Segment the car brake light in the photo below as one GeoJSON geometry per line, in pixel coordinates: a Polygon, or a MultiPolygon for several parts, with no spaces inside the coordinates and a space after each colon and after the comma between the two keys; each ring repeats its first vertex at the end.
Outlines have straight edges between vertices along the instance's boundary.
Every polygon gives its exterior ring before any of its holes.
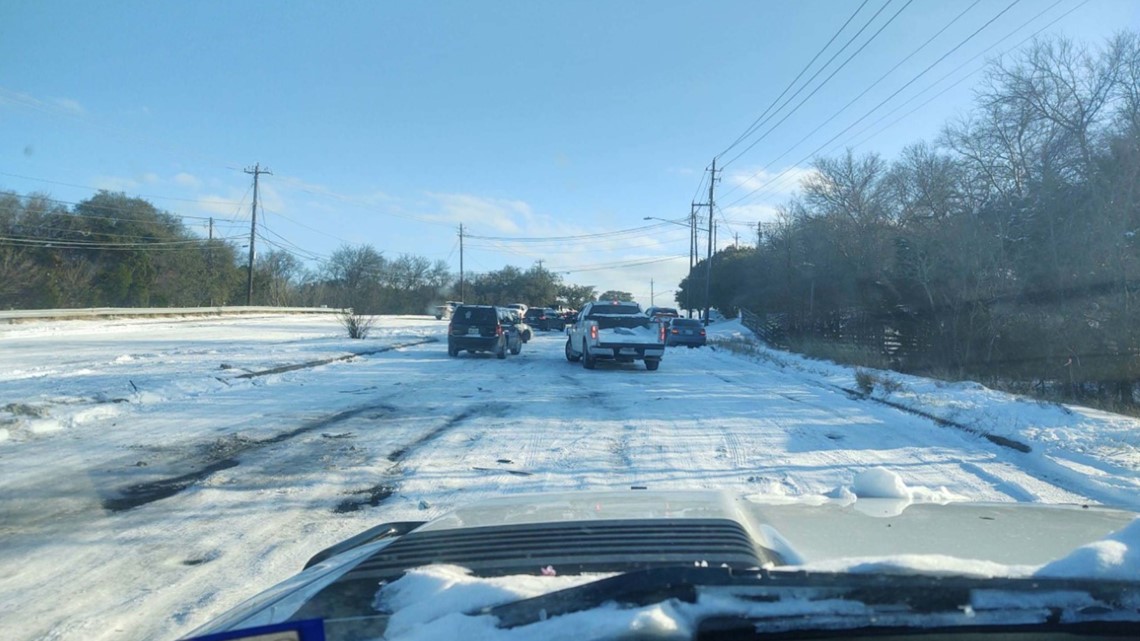
{"type": "Polygon", "coordinates": [[[706,330],[701,329],[700,334],[702,336],[706,336],[706,330]]]}
{"type": "Polygon", "coordinates": [[[672,329],[671,332],[673,334],[679,334],[679,331],[676,329],[672,329]]]}

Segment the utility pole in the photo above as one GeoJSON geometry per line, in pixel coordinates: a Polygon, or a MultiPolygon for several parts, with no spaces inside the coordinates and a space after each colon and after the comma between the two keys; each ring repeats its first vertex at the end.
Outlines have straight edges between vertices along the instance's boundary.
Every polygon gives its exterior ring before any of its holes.
{"type": "Polygon", "coordinates": [[[714,222],[714,190],[717,178],[716,160],[714,156],[710,170],[711,174],[710,179],[708,204],[709,214],[709,227],[708,250],[706,262],[706,278],[705,299],[704,324],[707,328],[709,321],[711,286],[711,279],[713,248],[713,236],[715,232],[714,222]]]}
{"type": "Polygon", "coordinates": [[[654,281],[651,277],[650,286],[651,284],[651,306],[655,305],[655,298],[654,281]]]}
{"type": "Polygon", "coordinates": [[[268,169],[262,169],[258,162],[253,169],[247,168],[243,172],[254,175],[251,226],[249,245],[248,274],[247,281],[247,306],[252,305],[253,293],[253,277],[255,253],[255,238],[257,214],[258,188],[259,174],[272,174],[268,169]]]}
{"type": "Polygon", "coordinates": [[[464,245],[463,241],[464,237],[464,231],[463,224],[460,222],[459,229],[460,268],[460,301],[466,301],[465,291],[464,268],[464,245]]]}
{"type": "Polygon", "coordinates": [[[214,303],[214,289],[213,242],[214,220],[211,216],[209,219],[209,225],[207,251],[207,292],[210,304],[212,307],[214,303]]]}

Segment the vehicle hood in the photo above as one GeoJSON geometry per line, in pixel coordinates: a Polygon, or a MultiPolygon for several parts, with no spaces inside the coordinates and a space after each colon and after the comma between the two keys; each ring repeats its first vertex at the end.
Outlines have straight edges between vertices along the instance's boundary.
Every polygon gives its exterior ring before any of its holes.
{"type": "Polygon", "coordinates": [[[962,502],[930,503],[888,498],[831,499],[815,496],[794,498],[758,495],[737,495],[715,491],[658,491],[634,490],[527,494],[485,500],[465,506],[419,527],[418,532],[511,525],[603,521],[698,519],[721,519],[738,522],[758,545],[778,553],[786,563],[800,565],[837,559],[922,554],[991,561],[1011,565],[1038,565],[1060,558],[1082,545],[1100,539],[1130,523],[1136,515],[1131,512],[1087,505],[1064,505],[962,502]]]}
{"type": "Polygon", "coordinates": [[[304,571],[199,630],[200,634],[311,619],[344,622],[370,621],[391,632],[470,613],[472,605],[485,608],[571,588],[603,578],[700,568],[728,573],[735,580],[761,572],[875,576],[1027,579],[1046,569],[1064,577],[1089,572],[1089,580],[1104,578],[1133,583],[1130,594],[1140,593],[1140,528],[1133,512],[1083,505],[920,503],[891,499],[741,496],[711,491],[629,491],[522,494],[473,503],[430,521],[381,524],[316,555],[304,571]],[[1124,531],[1129,538],[1112,541],[1124,531]]]}

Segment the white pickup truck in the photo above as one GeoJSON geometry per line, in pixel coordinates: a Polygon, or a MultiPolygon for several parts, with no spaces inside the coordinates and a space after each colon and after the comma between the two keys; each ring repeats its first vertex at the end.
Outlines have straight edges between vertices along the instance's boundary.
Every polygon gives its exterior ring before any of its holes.
{"type": "Polygon", "coordinates": [[[652,371],[658,368],[665,349],[665,324],[647,317],[638,303],[613,301],[589,303],[583,308],[573,325],[568,327],[565,354],[568,361],[575,362],[581,361],[586,369],[594,369],[599,359],[627,362],[643,360],[647,369],[652,371]]]}

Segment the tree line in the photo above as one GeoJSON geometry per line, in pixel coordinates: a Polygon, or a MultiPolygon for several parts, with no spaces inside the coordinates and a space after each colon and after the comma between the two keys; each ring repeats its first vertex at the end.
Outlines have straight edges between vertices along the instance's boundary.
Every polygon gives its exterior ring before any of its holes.
{"type": "MultiPolygon", "coordinates": [[[[793,342],[802,346],[850,333],[856,325],[874,325],[898,349],[890,363],[903,369],[1034,382],[1076,397],[1096,395],[1130,405],[1140,369],[1140,97],[1140,35],[1124,32],[1093,50],[1064,39],[1038,40],[1012,58],[990,62],[969,113],[947,124],[936,141],[915,143],[890,162],[873,153],[817,158],[798,195],[781,207],[777,222],[759,227],[756,247],[731,247],[717,252],[712,259],[712,306],[731,312],[742,306],[766,316],[793,342]]],[[[681,284],[678,303],[699,308],[704,302],[705,260],[681,284]]]]}
{"type": "MultiPolygon", "coordinates": [[[[0,191],[0,309],[32,309],[98,307],[184,307],[245,305],[247,298],[248,258],[240,241],[204,238],[186,227],[181,218],[140,198],[106,190],[71,206],[41,194],[22,195],[0,191]]],[[[368,244],[340,246],[321,264],[311,267],[291,252],[276,247],[257,253],[253,271],[253,304],[273,306],[321,306],[351,308],[361,314],[434,314],[435,306],[465,295],[468,303],[505,304],[512,302],[578,308],[595,297],[595,287],[564,283],[561,276],[538,265],[525,270],[510,265],[499,270],[467,276],[461,293],[457,277],[444,262],[410,254],[389,257],[368,244]]]]}

